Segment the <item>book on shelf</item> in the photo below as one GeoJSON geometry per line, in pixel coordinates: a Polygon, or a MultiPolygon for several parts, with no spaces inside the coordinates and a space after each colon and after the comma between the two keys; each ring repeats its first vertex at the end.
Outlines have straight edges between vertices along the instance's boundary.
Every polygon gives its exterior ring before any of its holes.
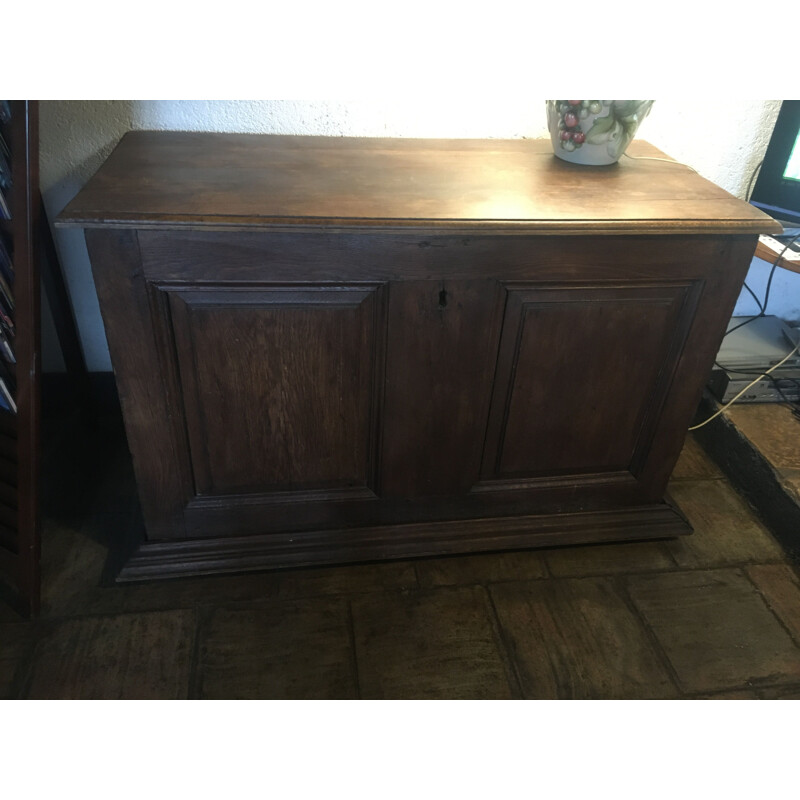
{"type": "Polygon", "coordinates": [[[8,337],[4,330],[0,329],[0,355],[9,363],[16,364],[16,358],[14,350],[8,337]]]}
{"type": "Polygon", "coordinates": [[[0,133],[0,186],[4,191],[8,191],[12,184],[12,174],[10,153],[4,139],[0,133]]]}
{"type": "Polygon", "coordinates": [[[0,295],[5,303],[7,308],[13,311],[15,307],[13,292],[3,276],[0,272],[0,295]]]}
{"type": "Polygon", "coordinates": [[[4,408],[9,411],[16,413],[17,409],[14,398],[16,394],[16,381],[15,368],[6,363],[0,358],[0,407],[4,408]]]}
{"type": "Polygon", "coordinates": [[[2,235],[0,235],[0,271],[9,283],[10,285],[13,284],[13,262],[5,241],[2,235]]]}
{"type": "Polygon", "coordinates": [[[7,193],[11,188],[13,182],[12,179],[12,173],[10,157],[6,155],[3,147],[0,147],[0,189],[3,193],[7,193]]]}
{"type": "Polygon", "coordinates": [[[0,359],[0,379],[4,380],[7,387],[11,391],[12,396],[16,396],[16,378],[15,367],[7,363],[0,359]]]}
{"type": "Polygon", "coordinates": [[[2,314],[12,320],[14,315],[14,308],[13,304],[3,291],[0,291],[0,311],[2,314]]]}
{"type": "Polygon", "coordinates": [[[12,392],[4,379],[0,377],[0,408],[3,408],[11,412],[16,414],[17,408],[12,392]]]}
{"type": "Polygon", "coordinates": [[[11,214],[8,202],[8,198],[12,185],[13,176],[11,164],[11,157],[10,150],[1,132],[0,133],[0,218],[7,219],[11,219],[11,214]]]}

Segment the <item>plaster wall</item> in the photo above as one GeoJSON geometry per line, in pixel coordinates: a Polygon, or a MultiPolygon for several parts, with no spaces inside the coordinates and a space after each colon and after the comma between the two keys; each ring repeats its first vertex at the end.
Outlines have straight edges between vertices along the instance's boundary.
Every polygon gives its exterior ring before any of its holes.
{"type": "MultiPolygon", "coordinates": [[[[50,219],[54,218],[98,168],[125,132],[134,129],[196,130],[288,134],[455,138],[526,138],[547,137],[543,100],[524,100],[514,104],[507,100],[476,97],[472,103],[385,99],[370,101],[43,101],[40,108],[41,184],[50,219]]],[[[766,148],[781,101],[736,101],[737,124],[709,128],[702,120],[730,118],[729,101],[697,100],[657,100],[638,134],[674,158],[695,167],[702,175],[738,197],[744,197],[752,174],[766,148]]],[[[106,371],[112,369],[82,231],[58,230],[55,235],[89,370],[106,371]]],[[[771,292],[769,312],[790,320],[800,320],[800,277],[780,270],[771,292]]],[[[61,371],[63,366],[49,313],[45,313],[43,340],[43,371],[61,371]]],[[[756,259],[747,282],[762,297],[768,266],[756,259]]],[[[744,293],[737,305],[736,314],[755,313],[755,303],[744,293]]]]}

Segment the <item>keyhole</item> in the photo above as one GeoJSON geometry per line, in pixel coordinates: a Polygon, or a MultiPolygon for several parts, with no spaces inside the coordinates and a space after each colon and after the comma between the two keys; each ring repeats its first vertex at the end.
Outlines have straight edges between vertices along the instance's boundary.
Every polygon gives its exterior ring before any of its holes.
{"type": "Polygon", "coordinates": [[[446,307],[447,303],[447,293],[445,289],[442,289],[439,293],[439,307],[442,308],[446,307]]]}

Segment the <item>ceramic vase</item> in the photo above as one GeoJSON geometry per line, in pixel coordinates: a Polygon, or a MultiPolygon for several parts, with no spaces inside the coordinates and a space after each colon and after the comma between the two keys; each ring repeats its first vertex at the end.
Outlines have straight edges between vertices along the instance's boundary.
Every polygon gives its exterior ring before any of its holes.
{"type": "Polygon", "coordinates": [[[650,100],[546,100],[549,131],[555,155],[564,160],[585,165],[609,165],[617,162],[633,139],[640,124],[650,111],[654,101],[650,100]]]}

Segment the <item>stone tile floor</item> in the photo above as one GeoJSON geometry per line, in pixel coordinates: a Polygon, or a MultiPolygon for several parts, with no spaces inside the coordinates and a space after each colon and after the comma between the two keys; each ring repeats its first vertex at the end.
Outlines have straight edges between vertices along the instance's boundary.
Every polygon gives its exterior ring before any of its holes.
{"type": "MultiPolygon", "coordinates": [[[[107,550],[103,538],[128,522],[132,506],[130,464],[123,447],[107,446],[104,464],[93,481],[84,482],[81,510],[47,509],[43,528],[43,610],[40,619],[26,622],[0,603],[0,698],[49,698],[301,698],[764,699],[800,698],[800,578],[773,538],[692,437],[687,442],[671,483],[671,493],[696,530],[682,539],[403,561],[116,586],[100,585],[107,550]]],[[[75,487],[62,472],[62,491],[74,497],[75,487]]]]}
{"type": "Polygon", "coordinates": [[[743,404],[738,406],[734,406],[727,412],[727,416],[741,435],[745,437],[767,462],[774,472],[777,480],[787,494],[800,504],[800,447],[798,443],[800,436],[800,421],[793,415],[789,406],[782,404],[743,404]]]}

